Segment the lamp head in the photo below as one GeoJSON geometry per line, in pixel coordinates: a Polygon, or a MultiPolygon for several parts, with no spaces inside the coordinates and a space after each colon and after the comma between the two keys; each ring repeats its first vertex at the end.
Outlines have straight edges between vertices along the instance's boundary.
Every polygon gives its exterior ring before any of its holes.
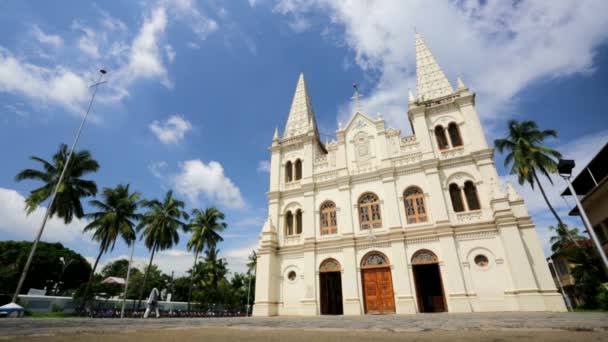
{"type": "Polygon", "coordinates": [[[558,169],[558,173],[563,177],[567,177],[571,176],[573,168],[575,167],[575,161],[573,160],[569,160],[559,159],[557,169],[558,169]]]}

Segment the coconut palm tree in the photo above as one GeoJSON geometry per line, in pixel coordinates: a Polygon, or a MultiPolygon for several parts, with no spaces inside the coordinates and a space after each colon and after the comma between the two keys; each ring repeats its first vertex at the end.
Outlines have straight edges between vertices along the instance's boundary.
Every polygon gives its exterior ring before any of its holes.
{"type": "Polygon", "coordinates": [[[151,252],[150,260],[141,286],[138,300],[137,310],[139,310],[149,271],[156,251],[169,249],[179,242],[179,230],[187,231],[187,224],[180,219],[188,219],[189,215],[184,210],[184,202],[173,197],[173,191],[169,190],[166,194],[162,202],[156,200],[144,201],[143,205],[149,209],[144,213],[137,228],[138,232],[142,231],[140,238],[144,240],[144,244],[151,252]]]}
{"type": "Polygon", "coordinates": [[[550,236],[551,249],[553,252],[557,252],[562,251],[572,246],[572,239],[579,241],[585,240],[585,238],[579,235],[579,229],[575,227],[570,229],[567,224],[560,226],[549,226],[549,231],[555,231],[556,235],[550,236]]]}
{"type": "Polygon", "coordinates": [[[246,265],[248,269],[247,272],[247,274],[251,274],[256,271],[255,270],[257,266],[257,254],[255,250],[252,250],[251,254],[248,257],[248,262],[246,265]]]}
{"type": "MultiPolygon", "coordinates": [[[[85,175],[99,170],[99,163],[93,159],[89,150],[82,151],[74,151],[67,169],[54,201],[51,205],[49,211],[50,218],[56,214],[67,224],[71,222],[74,216],[81,219],[84,215],[81,199],[90,196],[96,196],[97,188],[95,181],[81,179],[85,175]]],[[[26,200],[26,211],[29,216],[41,203],[50,198],[56,186],[69,154],[68,145],[61,144],[58,151],[54,154],[50,162],[32,155],[30,159],[42,164],[42,170],[26,169],[18,173],[15,177],[16,181],[28,180],[41,180],[44,184],[40,187],[32,190],[26,200]]]]}
{"type": "Polygon", "coordinates": [[[223,222],[225,215],[215,207],[210,207],[202,211],[196,208],[192,212],[192,219],[189,225],[189,229],[192,233],[192,236],[187,245],[188,250],[195,253],[188,295],[188,302],[187,307],[189,312],[193,284],[196,271],[196,267],[199,253],[203,251],[205,247],[210,248],[214,248],[218,242],[223,241],[223,238],[218,234],[228,226],[223,222]]]}
{"type": "Polygon", "coordinates": [[[114,248],[117,238],[122,238],[128,246],[136,240],[136,233],[135,231],[136,223],[142,216],[136,212],[141,204],[139,192],[130,192],[129,185],[119,185],[114,188],[104,188],[102,195],[103,200],[93,200],[89,202],[91,206],[98,209],[99,211],[87,214],[86,217],[92,220],[84,229],[84,232],[93,232],[92,240],[99,242],[99,252],[96,259],[85,290],[83,300],[86,301],[89,289],[98,263],[102,255],[114,248]]]}
{"type": "Polygon", "coordinates": [[[557,172],[557,163],[554,158],[560,158],[561,154],[557,151],[542,145],[543,141],[547,138],[552,137],[557,137],[557,132],[554,130],[540,130],[534,121],[525,121],[519,122],[511,119],[508,123],[508,131],[507,136],[503,139],[498,139],[494,141],[495,146],[499,152],[507,151],[507,153],[504,163],[505,167],[510,168],[510,174],[517,174],[520,186],[527,182],[534,189],[535,184],[537,184],[547,205],[557,221],[559,226],[564,225],[561,219],[551,204],[538,177],[538,173],[543,175],[553,184],[550,174],[557,172]]]}

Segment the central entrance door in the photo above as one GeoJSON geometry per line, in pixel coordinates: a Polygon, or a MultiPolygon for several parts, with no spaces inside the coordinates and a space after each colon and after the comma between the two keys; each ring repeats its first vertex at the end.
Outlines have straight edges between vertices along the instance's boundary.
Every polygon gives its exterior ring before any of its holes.
{"type": "Polygon", "coordinates": [[[365,312],[369,314],[386,314],[395,312],[395,306],[390,265],[386,256],[378,252],[369,252],[363,259],[361,265],[362,280],[364,296],[365,312]]]}
{"type": "Polygon", "coordinates": [[[415,253],[412,259],[412,266],[416,289],[419,312],[443,312],[447,311],[441,275],[437,258],[435,254],[427,250],[422,250],[415,253]]]}
{"type": "Polygon", "coordinates": [[[340,264],[334,259],[326,259],[321,265],[319,270],[320,280],[321,314],[326,315],[343,315],[342,289],[340,264]]]}

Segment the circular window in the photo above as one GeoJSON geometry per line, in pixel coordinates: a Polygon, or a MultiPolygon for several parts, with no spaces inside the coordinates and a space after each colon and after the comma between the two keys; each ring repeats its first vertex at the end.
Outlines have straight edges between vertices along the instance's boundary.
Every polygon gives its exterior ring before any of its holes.
{"type": "Polygon", "coordinates": [[[296,272],[294,271],[290,271],[288,274],[288,278],[290,281],[294,281],[296,278],[296,272]]]}
{"type": "Polygon", "coordinates": [[[479,254],[481,255],[477,255],[474,259],[475,264],[480,267],[483,268],[484,268],[488,267],[489,263],[489,262],[488,258],[484,255],[479,254]]]}

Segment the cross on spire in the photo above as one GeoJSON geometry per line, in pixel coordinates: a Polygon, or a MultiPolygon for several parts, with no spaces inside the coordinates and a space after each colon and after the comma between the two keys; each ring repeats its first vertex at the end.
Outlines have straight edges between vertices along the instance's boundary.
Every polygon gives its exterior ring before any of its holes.
{"type": "Polygon", "coordinates": [[[355,111],[360,111],[360,99],[362,96],[359,92],[358,88],[358,84],[354,83],[353,84],[353,88],[355,89],[355,93],[354,94],[351,98],[355,103],[355,111]]]}

